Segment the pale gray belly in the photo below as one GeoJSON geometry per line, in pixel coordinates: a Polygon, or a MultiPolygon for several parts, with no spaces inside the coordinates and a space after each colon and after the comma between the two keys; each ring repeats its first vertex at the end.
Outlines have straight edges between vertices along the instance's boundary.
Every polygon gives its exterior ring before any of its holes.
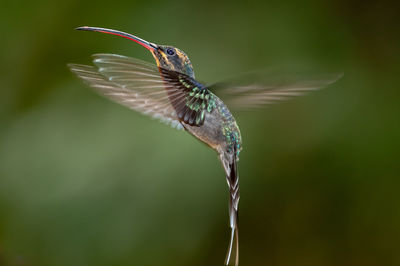
{"type": "Polygon", "coordinates": [[[211,147],[216,150],[219,151],[221,147],[225,146],[226,137],[224,135],[222,129],[222,118],[216,107],[211,113],[206,113],[206,117],[202,126],[191,126],[186,124],[182,124],[186,130],[197,138],[211,147]]]}

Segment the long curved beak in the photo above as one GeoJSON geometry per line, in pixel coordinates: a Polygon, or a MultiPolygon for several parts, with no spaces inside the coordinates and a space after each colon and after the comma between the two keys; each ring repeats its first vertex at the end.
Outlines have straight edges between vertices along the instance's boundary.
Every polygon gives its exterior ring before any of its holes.
{"type": "Polygon", "coordinates": [[[152,52],[157,49],[157,45],[153,44],[133,35],[120,31],[110,29],[95,27],[82,26],[84,27],[79,27],[75,29],[77,30],[92,31],[110,34],[122,37],[133,41],[141,45],[147,49],[152,52]]]}

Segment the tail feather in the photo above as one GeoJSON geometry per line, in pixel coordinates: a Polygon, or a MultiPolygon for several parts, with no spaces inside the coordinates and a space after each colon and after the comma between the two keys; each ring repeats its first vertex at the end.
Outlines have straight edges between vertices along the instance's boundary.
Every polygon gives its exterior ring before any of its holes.
{"type": "Polygon", "coordinates": [[[230,174],[227,177],[227,181],[229,188],[230,193],[229,204],[229,213],[230,219],[231,235],[230,244],[229,244],[226,258],[225,263],[227,266],[229,263],[231,258],[234,242],[235,244],[235,265],[238,266],[239,262],[239,247],[238,224],[238,205],[240,196],[239,187],[239,177],[237,171],[237,159],[235,155],[231,158],[231,163],[229,163],[229,171],[226,172],[230,174]]]}

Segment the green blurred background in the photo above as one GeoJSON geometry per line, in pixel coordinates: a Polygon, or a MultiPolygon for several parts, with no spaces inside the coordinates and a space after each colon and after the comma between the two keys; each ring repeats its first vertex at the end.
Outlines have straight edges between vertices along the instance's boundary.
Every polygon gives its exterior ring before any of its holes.
{"type": "Polygon", "coordinates": [[[177,131],[96,95],[68,71],[66,63],[89,63],[91,54],[101,52],[116,53],[152,61],[152,56],[143,48],[124,39],[100,34],[74,31],[74,27],[86,25],[119,29],[139,36],[152,42],[179,47],[189,55],[199,79],[214,82],[245,71],[285,64],[305,64],[319,70],[343,70],[345,77],[327,89],[260,111],[235,114],[241,128],[244,144],[239,166],[241,181],[240,223],[241,265],[400,265],[399,120],[399,37],[398,8],[387,1],[260,1],[256,2],[172,1],[107,1],[85,2],[73,0],[53,1],[4,1],[0,11],[1,47],[0,148],[0,265],[64,266],[109,265],[222,265],[229,237],[226,181],[215,153],[185,132],[177,131]]]}

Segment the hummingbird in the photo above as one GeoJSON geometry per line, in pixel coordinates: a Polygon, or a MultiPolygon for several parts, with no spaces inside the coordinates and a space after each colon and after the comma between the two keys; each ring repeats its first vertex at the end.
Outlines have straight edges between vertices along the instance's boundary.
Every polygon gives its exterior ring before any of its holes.
{"type": "Polygon", "coordinates": [[[300,95],[308,91],[318,89],[331,84],[341,77],[341,74],[333,74],[318,79],[289,81],[285,83],[275,82],[266,83],[254,81],[247,83],[222,82],[210,85],[199,82],[195,77],[192,63],[184,52],[176,47],[151,43],[131,34],[116,30],[104,28],[83,26],[75,29],[83,31],[92,31],[119,36],[135,42],[150,51],[155,60],[156,65],[134,58],[113,54],[93,54],[93,66],[78,64],[68,64],[70,70],[91,87],[100,94],[120,104],[166,123],[175,128],[186,131],[217,152],[220,161],[224,170],[229,190],[229,223],[231,231],[225,265],[229,265],[233,252],[235,256],[234,265],[239,265],[238,205],[240,196],[238,166],[239,154],[242,149],[242,139],[238,125],[228,106],[237,110],[250,109],[282,101],[291,97],[300,95]]]}

